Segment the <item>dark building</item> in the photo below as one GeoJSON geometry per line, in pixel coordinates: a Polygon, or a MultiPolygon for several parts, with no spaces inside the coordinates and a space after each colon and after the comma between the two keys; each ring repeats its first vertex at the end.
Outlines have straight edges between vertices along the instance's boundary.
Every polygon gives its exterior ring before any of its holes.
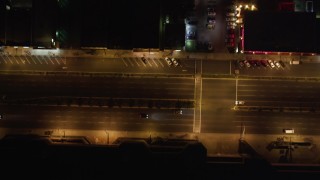
{"type": "Polygon", "coordinates": [[[317,34],[316,25],[316,13],[296,12],[261,12],[256,11],[252,12],[246,12],[244,15],[244,51],[265,51],[288,52],[317,52],[316,43],[317,34]]]}

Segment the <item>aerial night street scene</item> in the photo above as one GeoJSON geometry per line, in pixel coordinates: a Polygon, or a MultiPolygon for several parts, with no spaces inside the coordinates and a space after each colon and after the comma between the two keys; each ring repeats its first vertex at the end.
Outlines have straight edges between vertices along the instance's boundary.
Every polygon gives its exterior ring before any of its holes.
{"type": "Polygon", "coordinates": [[[316,0],[22,0],[0,0],[0,159],[1,165],[0,176],[6,179],[109,179],[193,179],[197,180],[218,179],[320,179],[320,43],[320,1],[316,0]]]}

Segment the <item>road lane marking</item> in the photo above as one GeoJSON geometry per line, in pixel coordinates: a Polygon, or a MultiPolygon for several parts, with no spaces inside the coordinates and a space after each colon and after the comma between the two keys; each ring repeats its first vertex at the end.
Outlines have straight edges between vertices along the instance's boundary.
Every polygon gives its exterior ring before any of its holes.
{"type": "Polygon", "coordinates": [[[41,59],[45,61],[47,65],[49,64],[46,59],[45,57],[47,56],[40,56],[41,59]]]}
{"type": "Polygon", "coordinates": [[[50,57],[51,56],[44,56],[46,57],[50,60],[53,65],[54,65],[54,63],[50,57]]]}
{"type": "Polygon", "coordinates": [[[128,66],[128,65],[122,57],[121,59],[126,66],[127,68],[128,66]]]}
{"type": "Polygon", "coordinates": [[[2,55],[1,57],[4,61],[7,65],[7,62],[2,55]]]}
{"type": "Polygon", "coordinates": [[[14,58],[18,65],[19,64],[20,64],[15,56],[13,56],[13,60],[14,58]]]}
{"type": "Polygon", "coordinates": [[[25,64],[25,60],[21,58],[23,57],[19,56],[19,58],[23,64],[25,64]]]}
{"type": "Polygon", "coordinates": [[[152,59],[152,60],[156,66],[157,67],[159,67],[157,63],[156,63],[154,59],[152,59]]]}
{"type": "Polygon", "coordinates": [[[39,60],[38,56],[34,56],[38,61],[41,65],[42,64],[41,60],[39,60]]]}
{"type": "Polygon", "coordinates": [[[130,63],[133,68],[134,66],[134,65],[131,61],[130,59],[127,59],[129,63],[130,63]]]}
{"type": "Polygon", "coordinates": [[[152,67],[152,64],[150,63],[150,59],[149,57],[146,61],[148,65],[149,64],[150,67],[152,67]]]}
{"type": "Polygon", "coordinates": [[[32,57],[33,56],[26,56],[27,60],[28,58],[28,57],[32,60],[34,64],[38,64],[36,62],[32,57]]]}
{"type": "Polygon", "coordinates": [[[137,60],[136,58],[133,58],[137,65],[140,67],[140,65],[137,60]]]}
{"type": "Polygon", "coordinates": [[[9,56],[6,55],[7,59],[11,62],[12,65],[13,63],[9,56]]]}
{"type": "Polygon", "coordinates": [[[157,59],[159,63],[159,65],[160,63],[162,67],[164,67],[163,63],[162,63],[160,58],[158,59],[157,59]]]}
{"type": "Polygon", "coordinates": [[[59,66],[60,64],[60,63],[56,57],[54,57],[54,58],[58,64],[59,66]]]}

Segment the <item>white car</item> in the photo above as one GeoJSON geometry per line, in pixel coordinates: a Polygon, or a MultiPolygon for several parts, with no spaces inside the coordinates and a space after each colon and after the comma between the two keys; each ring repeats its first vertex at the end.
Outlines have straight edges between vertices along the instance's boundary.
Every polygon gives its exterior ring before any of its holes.
{"type": "Polygon", "coordinates": [[[287,134],[294,134],[294,129],[283,129],[283,132],[287,134]]]}
{"type": "Polygon", "coordinates": [[[170,58],[166,57],[165,56],[165,60],[170,67],[173,63],[170,58]]]}
{"type": "Polygon", "coordinates": [[[235,105],[244,105],[245,102],[243,101],[235,101],[235,105]]]}
{"type": "Polygon", "coordinates": [[[275,66],[272,60],[268,60],[268,64],[269,63],[271,68],[274,68],[275,66]]]}
{"type": "Polygon", "coordinates": [[[281,66],[279,62],[278,61],[274,61],[274,65],[275,64],[277,68],[281,68],[281,66]]]}
{"type": "Polygon", "coordinates": [[[174,58],[170,59],[172,60],[174,66],[178,66],[179,65],[178,61],[174,58]]]}
{"type": "Polygon", "coordinates": [[[246,60],[244,60],[244,64],[249,68],[251,67],[250,63],[246,60]]]}

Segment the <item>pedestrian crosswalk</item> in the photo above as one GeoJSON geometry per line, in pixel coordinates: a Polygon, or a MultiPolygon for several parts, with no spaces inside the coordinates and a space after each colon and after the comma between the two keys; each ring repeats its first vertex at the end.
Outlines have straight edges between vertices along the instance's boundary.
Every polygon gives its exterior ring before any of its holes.
{"type": "Polygon", "coordinates": [[[126,58],[121,58],[121,60],[124,65],[125,66],[129,68],[130,67],[147,68],[159,68],[176,67],[182,67],[180,66],[172,66],[166,63],[164,59],[165,58],[147,58],[141,57],[143,58],[135,57],[126,58]]]}
{"type": "Polygon", "coordinates": [[[66,59],[65,57],[55,56],[50,56],[32,55],[17,56],[9,55],[0,55],[0,64],[15,65],[13,64],[24,65],[22,64],[29,65],[66,65],[66,59]]]}

